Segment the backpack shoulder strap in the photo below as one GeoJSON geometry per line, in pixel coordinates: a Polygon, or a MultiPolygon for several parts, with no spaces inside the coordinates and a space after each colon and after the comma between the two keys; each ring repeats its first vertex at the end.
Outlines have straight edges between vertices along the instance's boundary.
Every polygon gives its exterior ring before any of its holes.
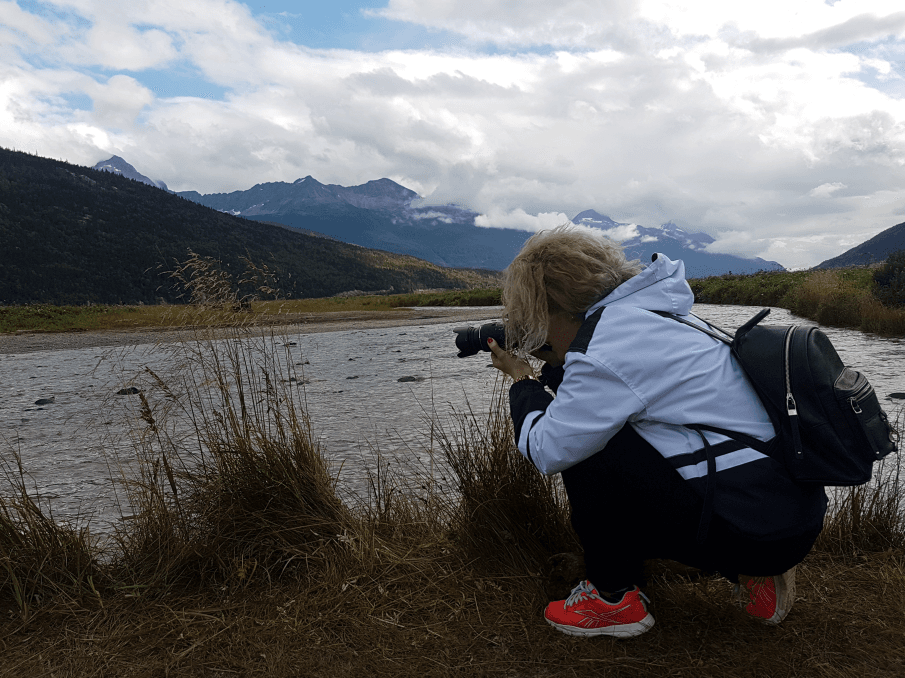
{"type": "MultiPolygon", "coordinates": [[[[719,434],[740,442],[753,449],[768,456],[775,454],[773,447],[770,442],[766,442],[740,432],[704,424],[686,424],[688,428],[698,431],[703,430],[719,434]]],[[[660,311],[651,311],[657,315],[670,318],[708,335],[728,345],[735,351],[735,340],[731,339],[728,333],[699,318],[703,322],[707,324],[708,328],[702,327],[674,314],[660,311]],[[718,330],[720,334],[714,331],[718,330]]],[[[769,309],[764,309],[741,327],[735,335],[739,337],[745,334],[769,313],[769,309]]],[[[778,434],[780,430],[774,421],[774,427],[778,434]]]]}
{"type": "Polygon", "coordinates": [[[731,430],[705,424],[687,424],[686,427],[696,431],[700,430],[704,430],[722,435],[737,441],[759,452],[768,456],[772,456],[770,453],[772,450],[770,441],[762,441],[747,434],[731,430]]]}
{"type": "Polygon", "coordinates": [[[678,322],[693,328],[710,336],[728,345],[732,346],[732,340],[728,334],[718,328],[714,328],[723,334],[719,334],[711,329],[713,326],[703,320],[708,326],[708,328],[701,327],[677,315],[662,311],[650,311],[662,317],[673,319],[678,322]]]}

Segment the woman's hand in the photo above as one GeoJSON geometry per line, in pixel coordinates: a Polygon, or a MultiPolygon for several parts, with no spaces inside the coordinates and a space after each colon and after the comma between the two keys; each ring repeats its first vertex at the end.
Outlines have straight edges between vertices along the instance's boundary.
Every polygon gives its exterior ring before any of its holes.
{"type": "Polygon", "coordinates": [[[495,367],[515,380],[523,376],[534,376],[534,372],[528,362],[522,359],[516,357],[500,348],[499,344],[492,338],[488,338],[488,345],[490,349],[493,365],[495,367]]]}

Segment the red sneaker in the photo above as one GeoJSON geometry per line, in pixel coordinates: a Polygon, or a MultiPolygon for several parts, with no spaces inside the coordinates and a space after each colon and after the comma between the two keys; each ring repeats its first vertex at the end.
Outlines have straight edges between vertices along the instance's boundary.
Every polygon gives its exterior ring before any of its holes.
{"type": "Polygon", "coordinates": [[[616,637],[632,637],[642,634],[654,625],[654,619],[647,609],[646,604],[648,600],[637,586],[626,592],[618,602],[610,603],[603,599],[589,581],[585,580],[578,584],[566,600],[550,602],[544,613],[545,620],[559,630],[569,635],[584,636],[606,635],[616,637]]]}
{"type": "Polygon", "coordinates": [[[795,567],[780,575],[769,577],[751,577],[743,576],[739,577],[740,584],[736,586],[736,602],[750,615],[768,624],[779,624],[789,612],[794,602],[795,594],[795,567]],[[745,591],[741,590],[744,584],[745,591]]]}

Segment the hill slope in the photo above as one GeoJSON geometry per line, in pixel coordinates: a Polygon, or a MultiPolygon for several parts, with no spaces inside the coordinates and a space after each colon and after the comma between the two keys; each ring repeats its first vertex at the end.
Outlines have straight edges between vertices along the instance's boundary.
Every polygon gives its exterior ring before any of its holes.
{"type": "Polygon", "coordinates": [[[887,229],[868,240],[836,257],[832,258],[821,263],[815,268],[836,268],[871,264],[884,261],[890,253],[899,250],[905,250],[905,222],[887,229]]]}
{"type": "Polygon", "coordinates": [[[492,279],[486,274],[450,270],[410,257],[379,252],[221,213],[153,187],[118,175],[0,148],[0,304],[46,303],[154,303],[159,300],[174,301],[179,297],[166,271],[187,258],[189,250],[219,259],[224,267],[236,272],[243,269],[242,256],[277,270],[281,292],[288,297],[322,297],[353,289],[405,291],[422,288],[456,288],[492,279]]]}

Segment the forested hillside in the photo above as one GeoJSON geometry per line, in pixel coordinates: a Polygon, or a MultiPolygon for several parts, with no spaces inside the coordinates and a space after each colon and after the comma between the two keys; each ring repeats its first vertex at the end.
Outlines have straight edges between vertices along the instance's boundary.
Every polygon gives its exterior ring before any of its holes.
{"type": "Polygon", "coordinates": [[[822,262],[815,268],[837,268],[869,265],[885,261],[890,254],[897,251],[905,250],[905,223],[900,223],[885,230],[868,240],[831,259],[822,262]]]}
{"type": "Polygon", "coordinates": [[[192,252],[218,259],[228,271],[244,269],[243,256],[275,271],[281,295],[294,298],[327,296],[353,289],[407,291],[424,288],[462,288],[490,280],[492,274],[446,269],[412,257],[375,251],[221,213],[153,187],[117,175],[0,148],[0,304],[43,302],[60,304],[176,302],[180,293],[167,273],[192,252]]]}

